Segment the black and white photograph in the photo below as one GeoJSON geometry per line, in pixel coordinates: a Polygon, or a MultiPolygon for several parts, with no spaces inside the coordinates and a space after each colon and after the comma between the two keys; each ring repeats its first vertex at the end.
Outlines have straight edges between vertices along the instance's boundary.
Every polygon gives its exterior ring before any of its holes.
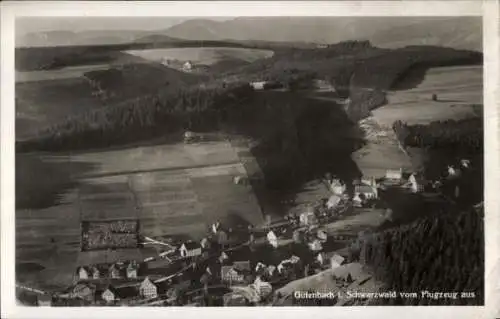
{"type": "Polygon", "coordinates": [[[487,152],[485,144],[484,50],[483,15],[317,16],[217,16],[171,15],[166,10],[162,16],[28,16],[15,18],[14,106],[15,110],[14,175],[15,211],[11,213],[15,255],[15,296],[18,307],[212,307],[397,306],[485,306],[485,187],[485,159],[487,152]]]}

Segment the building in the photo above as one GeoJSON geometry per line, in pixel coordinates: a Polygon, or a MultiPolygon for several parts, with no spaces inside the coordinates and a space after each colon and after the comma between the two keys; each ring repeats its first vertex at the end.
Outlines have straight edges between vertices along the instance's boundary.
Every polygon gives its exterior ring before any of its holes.
{"type": "Polygon", "coordinates": [[[327,259],[326,255],[322,252],[319,252],[317,256],[316,255],[316,260],[320,265],[324,265],[327,260],[327,259]]]}
{"type": "Polygon", "coordinates": [[[345,258],[337,254],[334,254],[330,259],[330,264],[332,269],[334,269],[342,265],[345,259],[345,258]]]}
{"type": "Polygon", "coordinates": [[[150,277],[146,277],[142,282],[140,285],[139,289],[139,293],[141,297],[149,299],[156,298],[158,295],[158,287],[148,278],[150,277]]]}
{"type": "Polygon", "coordinates": [[[269,231],[267,235],[267,239],[270,245],[277,249],[278,246],[278,238],[274,232],[273,231],[269,231]]]}
{"type": "Polygon", "coordinates": [[[37,300],[37,305],[40,306],[52,306],[52,296],[48,294],[41,294],[43,295],[38,295],[37,300]]]}
{"type": "Polygon", "coordinates": [[[221,271],[221,279],[223,282],[227,282],[231,283],[236,282],[236,283],[245,281],[244,280],[244,275],[239,272],[232,266],[222,266],[221,271]]]}
{"type": "Polygon", "coordinates": [[[254,286],[256,291],[258,294],[262,299],[268,297],[272,292],[272,285],[268,282],[261,280],[261,276],[257,276],[254,282],[254,286]]]}
{"type": "Polygon", "coordinates": [[[238,294],[231,292],[232,293],[228,293],[223,296],[224,306],[226,307],[243,306],[247,306],[247,301],[245,297],[240,294],[238,294]]]}
{"type": "Polygon", "coordinates": [[[193,66],[191,62],[192,61],[188,61],[183,64],[182,69],[183,71],[188,72],[192,71],[193,66]]]}
{"type": "Polygon", "coordinates": [[[330,188],[333,193],[337,195],[341,195],[345,193],[346,189],[346,185],[343,183],[338,179],[332,179],[330,183],[330,188]]]}
{"type": "Polygon", "coordinates": [[[420,175],[416,173],[412,173],[409,178],[408,180],[410,187],[411,191],[414,193],[416,193],[424,191],[424,180],[420,175]]]}
{"type": "Polygon", "coordinates": [[[301,225],[307,226],[314,225],[318,223],[316,216],[314,213],[314,212],[313,208],[308,208],[308,210],[300,215],[299,220],[301,225]]]}
{"type": "Polygon", "coordinates": [[[387,170],[385,176],[386,179],[391,180],[401,180],[403,175],[403,171],[401,167],[399,170],[387,170]]]}
{"type": "Polygon", "coordinates": [[[316,239],[311,242],[310,242],[308,246],[309,246],[310,250],[317,252],[317,251],[321,251],[323,248],[321,242],[317,239],[316,239]]]}
{"type": "Polygon", "coordinates": [[[229,260],[229,256],[224,252],[223,251],[219,257],[219,262],[222,263],[223,263],[229,260]]]}
{"type": "Polygon", "coordinates": [[[103,300],[107,303],[112,303],[118,300],[118,295],[115,288],[111,286],[108,286],[101,295],[102,300],[103,300]]]}
{"type": "Polygon", "coordinates": [[[121,278],[121,272],[119,266],[116,264],[112,264],[109,268],[108,273],[109,271],[109,277],[113,279],[116,279],[121,278]]]}
{"type": "Polygon", "coordinates": [[[327,241],[328,240],[328,236],[326,232],[323,230],[318,230],[316,236],[317,234],[317,239],[321,242],[323,243],[327,241]]]}
{"type": "Polygon", "coordinates": [[[326,207],[329,209],[334,209],[338,207],[341,202],[342,198],[341,196],[337,195],[331,195],[326,204],[326,207]]]}
{"type": "Polygon", "coordinates": [[[95,293],[95,286],[86,284],[77,284],[72,290],[70,294],[71,298],[77,298],[88,301],[94,301],[95,293]]]}
{"type": "Polygon", "coordinates": [[[186,257],[193,257],[198,256],[202,254],[202,248],[198,243],[194,242],[185,242],[180,248],[180,255],[185,258],[186,257]]]}
{"type": "Polygon", "coordinates": [[[92,276],[93,279],[99,279],[101,275],[99,270],[98,267],[94,266],[90,268],[90,272],[92,276]]]}
{"type": "Polygon", "coordinates": [[[205,237],[206,238],[203,238],[200,242],[200,244],[201,248],[207,250],[211,248],[211,244],[209,239],[205,237]]]}
{"type": "Polygon", "coordinates": [[[137,278],[138,272],[138,267],[137,263],[133,262],[129,263],[126,270],[127,276],[127,278],[137,278]]]}
{"type": "Polygon", "coordinates": [[[377,189],[375,185],[359,184],[355,186],[353,200],[353,204],[356,206],[362,206],[365,200],[376,199],[378,198],[378,193],[377,189]]]}
{"type": "Polygon", "coordinates": [[[251,82],[249,83],[251,87],[255,90],[264,90],[266,83],[266,81],[260,81],[256,82],[251,82]]]}
{"type": "Polygon", "coordinates": [[[89,269],[88,271],[87,267],[79,267],[77,270],[77,275],[79,280],[85,280],[89,279],[89,269]]]}

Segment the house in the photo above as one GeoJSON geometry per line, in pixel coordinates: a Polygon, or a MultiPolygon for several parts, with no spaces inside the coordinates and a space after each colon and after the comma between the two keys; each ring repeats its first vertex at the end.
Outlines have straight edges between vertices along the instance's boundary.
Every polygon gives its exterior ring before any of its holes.
{"type": "Polygon", "coordinates": [[[37,305],[40,306],[51,306],[52,304],[52,296],[48,294],[41,294],[43,295],[38,295],[37,301],[37,305]]]}
{"type": "Polygon", "coordinates": [[[387,170],[385,176],[386,179],[391,180],[401,180],[403,175],[403,171],[401,167],[399,170],[387,170]]]}
{"type": "Polygon", "coordinates": [[[206,250],[210,249],[211,245],[210,241],[207,237],[203,238],[200,242],[200,244],[201,248],[206,250]]]}
{"type": "Polygon", "coordinates": [[[310,250],[315,251],[321,251],[323,248],[321,242],[318,240],[316,239],[311,242],[310,242],[308,246],[309,246],[310,250]]]}
{"type": "Polygon", "coordinates": [[[244,275],[239,273],[233,266],[222,266],[221,271],[221,280],[224,282],[230,282],[228,283],[235,282],[242,282],[244,279],[244,275]]]}
{"type": "Polygon", "coordinates": [[[116,264],[112,264],[109,269],[108,271],[109,273],[109,277],[114,279],[121,278],[121,272],[119,266],[116,264]]]}
{"type": "Polygon", "coordinates": [[[277,267],[273,265],[269,265],[266,270],[267,275],[271,278],[273,277],[277,269],[277,267]]]}
{"type": "Polygon", "coordinates": [[[255,272],[257,272],[257,273],[262,270],[264,270],[268,267],[266,265],[261,262],[257,262],[256,266],[255,267],[255,272]]]}
{"type": "Polygon", "coordinates": [[[192,70],[193,66],[191,62],[189,61],[187,61],[183,64],[182,69],[182,70],[188,72],[192,70]]]}
{"type": "Polygon", "coordinates": [[[115,288],[111,286],[108,286],[101,295],[102,300],[103,300],[107,303],[111,303],[116,301],[119,299],[118,296],[117,292],[115,288]]]}
{"type": "Polygon", "coordinates": [[[263,90],[265,87],[266,81],[261,81],[257,82],[251,82],[249,83],[251,87],[255,90],[263,90]]]}
{"type": "Polygon", "coordinates": [[[342,197],[338,195],[331,195],[326,204],[326,207],[329,209],[333,209],[337,208],[340,203],[342,199],[342,197]]]}
{"type": "Polygon", "coordinates": [[[229,238],[226,232],[222,230],[218,230],[216,234],[216,239],[217,243],[221,246],[224,246],[228,244],[229,242],[229,238]]]}
{"type": "Polygon", "coordinates": [[[93,279],[99,279],[100,277],[100,269],[99,271],[98,267],[94,266],[90,268],[90,272],[92,276],[93,279]]]}
{"type": "Polygon", "coordinates": [[[213,234],[217,234],[218,230],[219,232],[220,227],[220,223],[219,222],[215,222],[217,223],[212,224],[211,229],[213,234]]]}
{"type": "Polygon", "coordinates": [[[345,258],[337,254],[334,254],[330,259],[330,264],[332,269],[334,269],[340,266],[341,266],[345,259],[345,258]]]}
{"type": "Polygon", "coordinates": [[[88,301],[92,301],[94,300],[95,292],[95,286],[86,284],[77,284],[72,290],[70,294],[71,298],[77,298],[82,299],[88,301]]]}
{"type": "Polygon", "coordinates": [[[305,226],[310,225],[314,225],[318,222],[316,217],[314,213],[314,211],[312,207],[309,207],[307,211],[301,214],[299,218],[300,224],[304,225],[305,226]]]}
{"type": "Polygon", "coordinates": [[[278,246],[278,238],[274,232],[273,231],[269,231],[267,235],[267,239],[270,245],[277,249],[278,246]]]}
{"type": "Polygon", "coordinates": [[[355,185],[355,187],[353,201],[353,205],[360,207],[364,201],[370,199],[377,199],[378,197],[378,192],[376,187],[371,185],[363,184],[362,184],[355,185]]]}
{"type": "Polygon", "coordinates": [[[321,252],[316,256],[316,260],[320,265],[324,265],[326,261],[326,255],[322,252],[321,252]]]}
{"type": "Polygon", "coordinates": [[[139,289],[139,293],[141,297],[149,299],[156,298],[158,295],[158,287],[148,278],[150,277],[146,277],[141,283],[139,289]]]}
{"type": "Polygon", "coordinates": [[[265,298],[271,294],[272,292],[272,285],[268,282],[262,280],[260,276],[257,276],[254,282],[254,286],[256,291],[261,298],[265,298]]]}
{"type": "Polygon", "coordinates": [[[319,241],[324,243],[325,242],[328,240],[328,236],[326,232],[323,230],[318,230],[316,236],[317,234],[317,238],[319,241]]]}
{"type": "Polygon", "coordinates": [[[345,193],[346,189],[346,185],[343,183],[338,179],[332,179],[332,180],[330,183],[330,188],[332,192],[336,195],[341,195],[345,193]]]}
{"type": "Polygon", "coordinates": [[[202,254],[202,248],[198,243],[194,242],[185,242],[180,248],[180,255],[185,258],[186,257],[193,257],[198,256],[202,254]]]}
{"type": "Polygon", "coordinates": [[[424,189],[424,180],[420,175],[416,173],[412,173],[409,178],[408,180],[411,191],[414,193],[422,192],[424,189]]]}
{"type": "Polygon", "coordinates": [[[82,267],[84,266],[77,268],[77,275],[79,280],[85,280],[89,279],[89,271],[87,267],[82,267]]]}
{"type": "Polygon", "coordinates": [[[137,278],[138,268],[138,267],[137,263],[133,262],[132,262],[130,263],[129,263],[126,269],[127,278],[137,278]]]}
{"type": "Polygon", "coordinates": [[[225,263],[224,262],[229,260],[229,256],[224,252],[222,252],[219,258],[219,262],[221,263],[225,263]]]}
{"type": "Polygon", "coordinates": [[[460,162],[462,168],[466,169],[470,167],[471,163],[470,160],[466,159],[462,159],[460,162]]]}

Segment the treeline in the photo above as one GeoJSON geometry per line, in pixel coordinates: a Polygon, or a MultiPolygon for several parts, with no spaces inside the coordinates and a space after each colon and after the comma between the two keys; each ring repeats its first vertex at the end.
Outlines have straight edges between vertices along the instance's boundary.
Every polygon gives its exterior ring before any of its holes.
{"type": "Polygon", "coordinates": [[[199,131],[217,129],[220,122],[224,120],[227,109],[244,99],[252,95],[253,89],[247,84],[235,84],[224,87],[201,88],[197,87],[183,88],[163,94],[160,93],[85,113],[80,116],[69,118],[62,123],[55,125],[40,133],[40,137],[17,144],[18,150],[48,150],[53,151],[92,148],[132,142],[178,132],[184,129],[199,131]]]}
{"type": "Polygon", "coordinates": [[[435,148],[461,149],[473,153],[482,152],[484,140],[483,137],[483,118],[476,117],[459,120],[434,121],[427,125],[409,125],[401,121],[397,121],[392,125],[397,137],[403,146],[407,146],[424,148],[428,147],[435,148]]]}
{"type": "Polygon", "coordinates": [[[415,292],[419,294],[418,298],[405,298],[389,299],[389,304],[396,305],[480,305],[484,304],[484,214],[483,210],[469,209],[471,210],[457,213],[449,212],[439,216],[428,217],[410,225],[390,230],[371,236],[365,243],[361,252],[361,259],[373,268],[376,277],[387,284],[387,289],[399,292],[415,292]],[[427,290],[431,292],[459,292],[458,299],[440,299],[422,298],[419,293],[427,290]],[[471,293],[468,297],[461,297],[460,292],[471,293]]]}

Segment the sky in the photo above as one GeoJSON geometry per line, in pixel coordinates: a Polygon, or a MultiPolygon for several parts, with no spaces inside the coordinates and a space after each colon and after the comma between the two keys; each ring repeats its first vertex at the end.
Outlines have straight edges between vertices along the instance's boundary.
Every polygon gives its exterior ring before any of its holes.
{"type": "MultiPolygon", "coordinates": [[[[174,25],[193,18],[189,17],[135,17],[127,18],[119,17],[115,18],[109,17],[31,17],[29,18],[18,18],[16,21],[16,35],[21,36],[28,33],[34,32],[55,31],[71,31],[100,30],[142,30],[146,31],[166,29],[174,25]]],[[[210,20],[221,21],[232,19],[228,17],[210,17],[210,20]]]]}

